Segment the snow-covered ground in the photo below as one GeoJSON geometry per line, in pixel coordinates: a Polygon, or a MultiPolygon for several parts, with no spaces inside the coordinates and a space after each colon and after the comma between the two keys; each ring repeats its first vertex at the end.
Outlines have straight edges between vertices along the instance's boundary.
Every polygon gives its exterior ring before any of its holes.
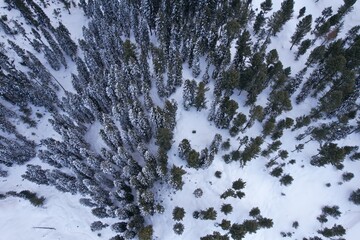
{"type": "MultiPolygon", "coordinates": [[[[211,123],[207,121],[208,110],[198,112],[194,109],[187,111],[179,107],[174,135],[174,144],[169,153],[169,164],[183,165],[187,173],[184,178],[183,190],[175,192],[166,185],[159,186],[158,200],[164,205],[166,211],[146,220],[153,225],[155,238],[163,240],[172,239],[197,239],[214,231],[225,232],[215,225],[225,218],[233,223],[239,223],[248,218],[249,211],[254,207],[259,207],[263,216],[273,219],[274,224],[273,228],[260,230],[255,234],[247,234],[245,240],[257,240],[280,239],[280,232],[293,232],[293,236],[287,239],[299,239],[316,235],[318,230],[326,226],[331,227],[335,223],[343,225],[347,232],[345,240],[358,240],[360,235],[360,208],[347,200],[352,190],[359,188],[360,178],[359,173],[360,167],[359,162],[352,162],[346,158],[344,168],[341,172],[331,166],[317,167],[309,165],[310,157],[317,153],[320,144],[314,141],[308,142],[301,153],[290,152],[295,149],[295,145],[306,141],[299,142],[294,139],[301,131],[285,130],[280,149],[289,151],[289,156],[283,171],[288,173],[295,179],[289,187],[281,185],[278,178],[272,177],[265,165],[273,155],[268,158],[259,157],[251,161],[242,169],[237,161],[226,165],[221,157],[227,152],[221,150],[210,167],[204,170],[187,169],[185,162],[177,157],[177,146],[182,139],[187,138],[195,150],[199,151],[210,144],[215,134],[219,132],[224,140],[231,137],[227,131],[218,129],[211,123]],[[241,199],[235,198],[220,199],[220,195],[231,186],[232,182],[240,178],[246,182],[245,197],[241,199]],[[315,218],[321,214],[321,208],[326,205],[338,205],[342,214],[339,220],[329,217],[329,221],[322,226],[315,218]],[[173,233],[172,226],[176,223],[172,219],[172,212],[175,206],[183,207],[186,212],[183,222],[185,227],[184,233],[180,236],[173,233]],[[217,211],[217,220],[194,219],[192,213],[196,210],[203,210],[213,206],[217,211]],[[234,209],[232,213],[225,216],[220,210],[223,203],[230,203],[234,209]],[[349,182],[343,182],[341,176],[343,172],[353,172],[356,176],[349,182]],[[204,194],[199,198],[194,198],[193,191],[200,187],[204,194]],[[221,179],[214,176],[215,171],[222,171],[221,179]],[[298,221],[299,226],[296,230],[292,226],[293,221],[298,221]],[[289,159],[296,159],[296,164],[288,164],[289,159]],[[328,182],[331,186],[327,187],[328,182]]],[[[40,186],[22,179],[21,175],[25,172],[26,166],[16,166],[9,169],[9,177],[0,180],[0,192],[29,190],[47,198],[43,207],[34,207],[24,199],[9,197],[0,201],[0,223],[1,239],[12,240],[58,240],[81,240],[108,239],[115,234],[108,228],[101,231],[99,236],[89,228],[90,223],[99,219],[91,214],[90,210],[79,203],[80,196],[67,194],[56,191],[54,187],[40,186]],[[48,227],[56,229],[40,229],[35,227],[48,227]]],[[[312,0],[295,2],[294,18],[288,22],[278,36],[272,38],[268,50],[276,48],[285,67],[291,66],[293,75],[303,68],[307,55],[301,57],[299,61],[294,61],[294,50],[290,52],[290,38],[298,21],[296,17],[301,7],[306,6],[306,14],[312,14],[314,20],[325,7],[332,6],[334,11],[343,3],[338,0],[321,0],[316,3],[312,0]]],[[[55,22],[60,19],[69,29],[74,40],[78,40],[82,35],[81,27],[88,22],[78,8],[71,8],[71,16],[64,10],[56,18],[52,10],[61,6],[54,4],[44,10],[55,22]]],[[[59,137],[50,127],[46,116],[39,121],[37,129],[27,129],[19,124],[18,129],[31,139],[37,140],[49,137],[59,137]]],[[[72,91],[71,74],[76,71],[76,66],[69,61],[69,67],[54,73],[55,77],[64,85],[67,90],[72,91]]],[[[340,36],[346,33],[347,29],[360,24],[360,2],[345,19],[345,24],[340,36]]],[[[294,109],[284,114],[280,118],[300,116],[308,112],[314,104],[310,99],[298,106],[293,103],[294,109]]],[[[354,134],[337,143],[342,146],[359,144],[360,136],[354,134]]],[[[241,136],[247,135],[253,137],[260,135],[262,128],[258,122],[241,136]]],[[[172,97],[182,106],[182,89],[178,89],[172,97]]],[[[92,126],[92,130],[88,133],[87,138],[95,140],[98,126],[92,126]]],[[[6,13],[10,19],[20,18],[19,13],[14,10],[6,13]]],[[[242,96],[235,95],[235,99],[240,102],[240,110],[247,114],[249,110],[241,105],[242,96]]],[[[191,70],[184,69],[183,79],[191,79],[191,70]]],[[[238,144],[236,140],[232,138],[230,151],[238,148],[238,144]]],[[[31,48],[26,41],[17,39],[16,42],[24,47],[31,48]]],[[[273,10],[279,9],[281,1],[274,0],[273,10]]],[[[259,101],[266,103],[267,95],[259,96],[259,101]]],[[[263,148],[272,141],[268,136],[263,144],[263,148]]],[[[254,0],[252,5],[259,6],[262,1],[254,0]]],[[[0,2],[0,11],[6,11],[3,7],[6,3],[0,2]]],[[[29,163],[41,164],[37,158],[29,163]]],[[[212,99],[208,98],[209,109],[212,99]]],[[[1,38],[5,38],[1,31],[1,38]]],[[[108,219],[108,223],[115,221],[108,219]]]]}

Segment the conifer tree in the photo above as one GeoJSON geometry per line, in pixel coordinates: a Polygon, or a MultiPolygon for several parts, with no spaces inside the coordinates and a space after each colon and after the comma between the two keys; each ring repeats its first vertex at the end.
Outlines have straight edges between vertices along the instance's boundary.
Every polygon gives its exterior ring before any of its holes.
{"type": "Polygon", "coordinates": [[[281,9],[274,13],[269,20],[268,24],[269,28],[269,34],[274,36],[279,32],[280,32],[284,24],[291,19],[293,13],[294,1],[295,0],[284,0],[281,4],[281,9]]]}
{"type": "Polygon", "coordinates": [[[262,10],[264,13],[268,12],[272,10],[272,0],[266,0],[260,4],[260,6],[262,10]]]}
{"type": "Polygon", "coordinates": [[[206,107],[206,100],[205,93],[210,89],[206,87],[205,83],[201,82],[200,82],[197,88],[196,92],[196,96],[194,100],[194,107],[198,110],[196,111],[201,111],[201,109],[205,109],[206,107]]]}
{"type": "Polygon", "coordinates": [[[311,45],[311,41],[310,39],[306,39],[301,42],[297,52],[296,53],[295,60],[298,60],[301,55],[304,55],[311,45]]]}
{"type": "Polygon", "coordinates": [[[308,15],[305,17],[297,24],[295,32],[292,36],[290,41],[292,45],[291,44],[290,50],[292,49],[294,45],[298,45],[300,42],[304,37],[311,29],[312,19],[312,15],[308,15]]]}

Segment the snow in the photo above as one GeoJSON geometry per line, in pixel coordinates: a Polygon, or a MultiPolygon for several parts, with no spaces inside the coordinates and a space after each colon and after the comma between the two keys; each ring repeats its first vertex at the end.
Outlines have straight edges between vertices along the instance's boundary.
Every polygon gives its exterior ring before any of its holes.
{"type": "MultiPolygon", "coordinates": [[[[284,167],[284,172],[289,174],[295,179],[290,186],[284,186],[279,183],[279,179],[271,176],[265,166],[269,159],[277,154],[272,154],[269,158],[259,157],[253,160],[242,169],[237,161],[226,165],[220,156],[226,153],[222,151],[216,156],[212,165],[207,169],[194,170],[186,167],[186,162],[176,157],[178,144],[185,138],[189,140],[193,148],[198,151],[210,145],[214,135],[220,133],[224,141],[230,137],[227,131],[218,129],[207,121],[208,110],[199,112],[194,109],[186,111],[179,107],[177,118],[177,125],[174,132],[175,141],[169,154],[172,163],[183,166],[187,173],[183,178],[185,183],[182,190],[175,192],[170,189],[166,191],[162,190],[158,198],[162,200],[165,208],[165,214],[157,215],[150,220],[154,228],[155,236],[159,239],[197,239],[215,231],[226,233],[219,227],[214,227],[215,223],[220,223],[223,218],[235,223],[240,223],[244,220],[249,218],[248,213],[254,207],[259,207],[263,217],[273,218],[274,226],[270,229],[261,229],[255,234],[246,234],[245,240],[255,240],[280,239],[280,232],[292,232],[290,239],[300,239],[320,234],[316,232],[326,226],[331,227],[335,224],[342,224],[347,231],[344,239],[355,240],[360,236],[360,218],[358,206],[348,201],[351,192],[359,187],[360,177],[356,175],[350,182],[343,182],[341,175],[345,171],[357,173],[359,169],[359,164],[346,159],[343,171],[338,171],[333,166],[315,167],[310,165],[310,158],[318,152],[319,144],[313,141],[306,144],[304,149],[301,153],[291,152],[299,142],[294,137],[303,132],[305,128],[293,132],[285,129],[280,149],[289,151],[289,156],[284,167]],[[226,198],[226,200],[220,199],[220,195],[231,186],[232,182],[240,178],[247,182],[244,191],[246,195],[243,199],[226,198]],[[343,215],[338,219],[328,218],[328,222],[322,226],[316,219],[321,213],[321,208],[327,205],[331,206],[338,205],[343,215]],[[177,235],[171,230],[176,221],[172,220],[172,211],[176,206],[185,208],[186,213],[183,222],[185,227],[183,235],[177,235]],[[214,221],[195,219],[191,216],[193,212],[203,210],[213,206],[217,212],[217,219],[214,221]],[[230,203],[234,209],[232,213],[226,216],[220,211],[222,203],[230,203]],[[200,187],[204,193],[201,198],[195,198],[193,191],[200,187]],[[222,171],[222,176],[220,180],[214,176],[215,171],[222,171]],[[299,221],[299,226],[296,230],[291,226],[294,221],[299,221]],[[295,159],[296,163],[292,165],[287,162],[291,159],[295,159]],[[328,182],[331,186],[327,187],[328,182]]],[[[298,21],[297,16],[299,9],[306,5],[306,14],[312,14],[314,20],[320,15],[323,8],[333,6],[334,12],[341,5],[342,1],[296,1],[293,17],[276,37],[272,37],[268,50],[277,49],[279,56],[285,67],[291,66],[293,76],[304,67],[308,55],[302,56],[298,62],[294,61],[294,51],[289,51],[291,45],[289,41],[280,41],[280,39],[290,39],[298,21]]],[[[293,110],[282,114],[278,119],[288,117],[295,118],[310,112],[311,108],[316,106],[314,99],[309,98],[297,106],[292,98],[293,110]]],[[[356,2],[355,8],[345,19],[345,25],[340,34],[345,34],[349,29],[360,22],[359,16],[360,4],[356,2]]],[[[341,146],[349,145],[353,146],[360,142],[359,135],[351,135],[337,143],[341,146]]],[[[243,136],[255,137],[260,134],[262,129],[260,124],[255,123],[243,136]]],[[[257,104],[265,106],[269,91],[265,90],[258,98],[257,104]]],[[[183,69],[183,79],[191,79],[191,69],[183,69]]],[[[181,105],[182,101],[179,89],[173,96],[181,105]]],[[[273,12],[280,8],[280,1],[274,1],[273,12]]],[[[232,150],[237,150],[238,144],[235,140],[231,139],[232,150]]],[[[248,109],[240,105],[238,111],[248,114],[248,109]]],[[[231,97],[241,103],[240,97],[235,94],[231,97]]],[[[235,47],[234,42],[231,46],[231,53],[233,58],[235,47]]],[[[273,140],[266,138],[262,148],[273,140]]],[[[253,1],[253,6],[259,6],[262,1],[253,1]]]]}
{"type": "MultiPolygon", "coordinates": [[[[197,170],[186,167],[186,163],[177,157],[177,146],[183,138],[189,139],[192,147],[198,151],[209,146],[215,134],[220,133],[224,140],[231,138],[231,150],[238,149],[238,142],[230,136],[227,130],[220,130],[206,120],[212,99],[208,97],[207,109],[200,112],[193,108],[186,112],[182,107],[182,89],[180,88],[172,97],[178,102],[177,123],[174,132],[174,144],[169,153],[169,167],[173,164],[182,165],[187,172],[184,176],[185,185],[181,191],[175,192],[166,185],[158,186],[158,198],[165,208],[165,212],[147,219],[148,223],[153,225],[155,236],[159,239],[197,239],[215,231],[223,232],[220,227],[214,227],[215,223],[220,223],[222,219],[227,219],[234,223],[239,223],[249,218],[248,213],[253,207],[259,207],[263,217],[273,218],[274,228],[260,230],[255,234],[247,234],[245,240],[280,239],[280,232],[294,232],[292,239],[314,236],[322,226],[315,218],[321,214],[321,208],[326,205],[339,205],[342,216],[338,219],[329,218],[329,222],[323,226],[331,226],[335,223],[343,225],[347,231],[345,238],[349,240],[357,240],[360,235],[360,216],[359,207],[347,201],[351,191],[359,187],[360,180],[359,171],[359,163],[345,159],[343,171],[335,170],[332,166],[314,167],[309,164],[311,156],[317,153],[319,144],[314,141],[309,142],[301,153],[291,152],[299,142],[294,138],[305,129],[294,131],[286,130],[281,140],[282,144],[281,149],[289,152],[288,160],[284,161],[284,173],[288,173],[295,179],[290,186],[282,186],[277,178],[271,176],[265,165],[276,153],[267,158],[261,157],[255,158],[242,169],[237,161],[226,165],[220,156],[229,152],[220,150],[210,168],[197,170]],[[240,178],[246,182],[245,197],[241,199],[234,198],[220,199],[220,195],[231,186],[232,182],[240,178]],[[183,222],[185,226],[184,234],[177,236],[171,228],[176,223],[172,218],[172,211],[175,206],[184,207],[186,212],[183,222]],[[195,210],[203,210],[213,206],[217,211],[217,221],[193,219],[192,214],[195,210]],[[230,203],[234,209],[232,213],[226,216],[220,210],[222,203],[230,203]],[[349,182],[342,182],[341,174],[346,171],[355,173],[355,177],[349,182]],[[201,198],[194,198],[193,191],[200,187],[204,193],[201,198]],[[219,179],[214,176],[215,171],[221,171],[223,176],[219,179]],[[291,226],[294,221],[299,221],[299,228],[295,229],[291,226]],[[296,159],[296,163],[292,165],[286,162],[291,159],[296,159]],[[331,187],[325,187],[328,182],[331,187]]],[[[24,199],[9,197],[0,201],[0,228],[2,239],[13,240],[43,239],[48,240],[68,240],[73,239],[82,240],[107,239],[116,234],[109,229],[101,230],[101,237],[89,229],[90,222],[100,220],[91,214],[90,210],[79,203],[80,196],[56,191],[54,187],[40,186],[23,180],[21,176],[26,171],[26,166],[16,166],[9,169],[9,177],[0,181],[0,192],[30,190],[46,198],[45,205],[41,207],[34,207],[24,199]],[[33,227],[53,227],[57,230],[37,229],[33,227]]],[[[298,21],[296,17],[300,8],[306,6],[306,14],[312,14],[314,21],[325,7],[332,6],[335,12],[343,1],[329,1],[321,0],[317,3],[312,0],[295,2],[294,17],[285,25],[283,30],[276,37],[272,37],[268,51],[276,48],[285,67],[291,66],[293,76],[304,67],[307,55],[302,56],[298,62],[293,61],[295,49],[290,52],[290,42],[280,39],[290,39],[298,21]]],[[[53,10],[59,7],[55,3],[44,10],[56,22],[59,17],[76,41],[82,37],[81,28],[88,22],[78,8],[71,8],[71,15],[62,9],[61,15],[56,18],[52,15],[53,10]]],[[[31,139],[38,141],[47,137],[60,138],[58,134],[51,130],[51,126],[47,121],[50,116],[46,115],[38,121],[38,128],[30,130],[20,124],[17,129],[31,139]]],[[[286,117],[294,118],[308,113],[316,104],[313,99],[307,99],[300,105],[295,105],[293,100],[294,109],[281,115],[279,119],[286,117]]],[[[71,74],[76,72],[76,66],[68,59],[69,67],[53,73],[68,91],[73,91],[71,84],[71,74]]],[[[97,153],[104,144],[98,135],[101,124],[95,123],[85,137],[97,153]]],[[[360,2],[346,18],[340,37],[350,28],[360,23],[360,2]]],[[[357,145],[360,141],[359,135],[352,134],[346,139],[337,142],[340,146],[357,145]]],[[[260,123],[256,122],[245,134],[239,134],[240,138],[246,135],[253,137],[260,135],[262,128],[260,123]]],[[[267,88],[259,98],[257,103],[265,107],[269,92],[267,88]]],[[[184,63],[183,79],[192,79],[191,70],[184,63]]],[[[20,18],[19,13],[14,10],[8,13],[10,19],[20,18]]],[[[241,103],[245,98],[243,92],[239,97],[236,93],[231,97],[241,103]]],[[[18,44],[25,48],[31,48],[25,40],[16,39],[18,44]]],[[[200,81],[202,75],[205,71],[206,63],[201,59],[202,72],[196,80],[200,81]]],[[[273,11],[279,10],[281,1],[274,0],[273,11]]],[[[239,110],[247,115],[250,108],[240,105],[239,110]]],[[[254,8],[258,7],[263,0],[253,0],[254,8]]],[[[262,148],[273,141],[269,138],[266,138],[262,148]]],[[[30,164],[42,164],[36,157],[30,164]]],[[[231,52],[233,59],[235,46],[233,42],[231,52]]],[[[214,86],[210,85],[211,90],[207,93],[209,97],[214,86]]],[[[46,65],[45,60],[37,55],[46,65]]],[[[107,223],[115,220],[106,219],[107,223]]],[[[5,3],[0,3],[1,8],[5,3]]]]}
{"type": "MultiPolygon", "coordinates": [[[[26,181],[22,180],[21,175],[26,171],[26,166],[10,167],[8,177],[0,182],[1,194],[10,191],[15,191],[19,192],[23,190],[28,190],[46,198],[44,205],[40,207],[32,206],[29,201],[16,197],[8,197],[0,202],[1,215],[0,220],[0,231],[3,233],[1,239],[14,240],[29,240],[33,239],[54,240],[67,240],[71,239],[86,240],[107,239],[114,235],[111,231],[102,231],[102,236],[98,237],[95,233],[90,230],[90,224],[94,221],[98,220],[90,211],[90,209],[83,206],[79,203],[80,196],[56,191],[54,187],[39,185],[26,181]],[[55,230],[45,229],[40,229],[35,227],[44,227],[55,228],[55,230]]],[[[32,164],[40,163],[40,160],[34,160],[32,164]]]]}

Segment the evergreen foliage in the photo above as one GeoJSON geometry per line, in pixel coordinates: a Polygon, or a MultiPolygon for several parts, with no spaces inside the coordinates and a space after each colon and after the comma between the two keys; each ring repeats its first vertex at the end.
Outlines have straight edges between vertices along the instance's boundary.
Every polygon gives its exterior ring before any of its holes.
{"type": "MultiPolygon", "coordinates": [[[[145,225],[149,216],[166,211],[157,201],[158,197],[154,187],[170,185],[176,190],[182,190],[187,166],[198,173],[212,164],[220,151],[229,151],[222,154],[225,162],[239,161],[241,167],[261,155],[270,159],[265,165],[272,176],[277,177],[283,186],[290,185],[294,179],[284,171],[287,158],[293,153],[306,152],[308,141],[316,141],[320,144],[318,154],[311,157],[310,164],[317,166],[332,165],[341,170],[347,155],[353,161],[360,159],[357,146],[340,146],[338,140],[360,132],[358,115],[360,50],[359,26],[353,26],[341,39],[338,35],[344,26],[344,17],[354,9],[355,0],[345,0],[337,10],[327,7],[315,21],[312,31],[312,15],[305,16],[306,7],[301,8],[297,16],[298,22],[290,39],[291,47],[298,46],[295,56],[296,61],[312,49],[303,69],[292,74],[278,49],[269,49],[269,44],[294,15],[294,0],[282,0],[280,9],[273,9],[273,0],[263,0],[258,10],[253,9],[251,1],[242,0],[226,1],[106,1],[80,0],[78,4],[87,18],[87,25],[83,27],[83,38],[77,42],[59,18],[50,19],[43,9],[50,4],[42,0],[36,1],[5,0],[4,11],[15,9],[22,15],[14,20],[5,15],[0,17],[0,26],[8,40],[0,44],[0,165],[5,165],[6,171],[0,166],[0,177],[7,178],[7,168],[27,163],[36,156],[42,161],[41,165],[28,164],[22,177],[37,184],[54,186],[59,191],[82,195],[81,204],[92,208],[91,212],[98,218],[117,218],[122,220],[111,225],[111,229],[118,234],[111,239],[156,239],[152,225],[145,225]],[[183,130],[175,126],[185,113],[177,108],[181,103],[189,115],[209,108],[208,120],[220,129],[228,129],[231,138],[223,142],[222,135],[217,132],[213,139],[207,139],[202,150],[189,139],[183,139],[178,146],[178,157],[184,160],[184,166],[175,166],[171,150],[175,133],[183,130]],[[314,108],[307,115],[278,119],[282,114],[296,107],[291,101],[294,93],[298,105],[311,96],[314,108]],[[290,128],[301,142],[291,149],[279,149],[290,128]],[[55,135],[44,140],[38,132],[47,118],[55,135]],[[62,67],[71,72],[72,89],[60,79],[62,67]],[[255,121],[263,124],[261,136],[253,135],[255,121]],[[185,71],[191,73],[194,79],[183,79],[185,71]],[[264,142],[269,143],[265,149],[260,149],[264,142]],[[182,103],[178,97],[182,89],[182,103]],[[242,107],[249,107],[249,115],[242,107]],[[311,38],[304,39],[311,32],[311,38]],[[231,147],[238,140],[238,146],[231,147]]],[[[243,239],[247,233],[254,233],[261,228],[272,228],[273,219],[261,217],[259,208],[254,208],[249,212],[250,218],[236,224],[224,219],[219,225],[225,232],[208,234],[200,239],[243,239]]],[[[244,197],[245,181],[238,179],[220,195],[220,199],[244,197]]],[[[35,205],[42,205],[45,199],[25,189],[19,193],[10,192],[0,197],[16,196],[28,199],[35,205]]],[[[324,206],[318,219],[322,224],[328,221],[327,217],[339,218],[342,214],[337,206],[324,206]]],[[[340,224],[317,231],[323,236],[330,238],[343,236],[347,232],[340,224]]],[[[214,207],[193,212],[194,219],[216,220],[217,213],[214,207]]],[[[172,212],[174,221],[184,220],[186,208],[175,207],[172,212]]],[[[360,205],[360,189],[350,193],[349,200],[356,205],[360,205]]],[[[220,209],[226,215],[236,211],[235,206],[224,202],[220,209]]],[[[60,0],[70,15],[76,6],[75,1],[60,0]]],[[[89,226],[92,231],[99,231],[109,225],[96,221],[89,226]]],[[[185,226],[178,222],[173,227],[175,234],[182,235],[185,226]]],[[[345,172],[341,175],[344,183],[354,178],[354,173],[345,172]]],[[[204,192],[198,187],[193,193],[199,199],[204,192]]],[[[215,171],[217,181],[226,180],[219,171],[215,171]]]]}

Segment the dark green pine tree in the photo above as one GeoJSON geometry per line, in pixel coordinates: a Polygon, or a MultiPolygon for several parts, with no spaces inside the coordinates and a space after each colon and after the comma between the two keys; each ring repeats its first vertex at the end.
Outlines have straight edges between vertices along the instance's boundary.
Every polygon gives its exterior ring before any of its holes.
{"type": "Polygon", "coordinates": [[[260,6],[263,12],[266,13],[272,10],[272,4],[273,6],[272,1],[273,0],[266,0],[260,4],[260,6]]]}
{"type": "Polygon", "coordinates": [[[185,109],[185,110],[189,110],[192,105],[193,107],[195,100],[196,86],[196,81],[194,80],[191,81],[187,79],[186,81],[185,79],[183,90],[183,105],[185,109]]]}
{"type": "Polygon", "coordinates": [[[296,28],[295,33],[292,35],[290,43],[292,44],[290,48],[291,51],[294,45],[298,45],[300,42],[304,37],[311,29],[312,19],[312,15],[307,15],[306,17],[301,20],[300,21],[297,25],[296,28]]]}
{"type": "Polygon", "coordinates": [[[251,50],[251,42],[250,35],[249,31],[245,30],[244,30],[239,38],[238,37],[236,51],[233,62],[236,69],[243,69],[245,64],[245,60],[250,56],[251,56],[252,51],[251,50]]]}
{"type": "Polygon", "coordinates": [[[159,128],[157,131],[156,140],[156,144],[160,147],[167,151],[171,149],[172,143],[173,133],[167,128],[159,128]]]}
{"type": "Polygon", "coordinates": [[[352,192],[349,198],[350,201],[357,205],[360,205],[360,188],[358,189],[357,190],[352,192]]]}
{"type": "Polygon", "coordinates": [[[264,16],[264,14],[262,11],[256,16],[255,21],[253,26],[253,30],[255,34],[258,34],[263,26],[265,25],[265,20],[266,20],[264,16]]]}
{"type": "Polygon", "coordinates": [[[298,60],[301,55],[304,55],[311,45],[311,41],[310,39],[306,39],[301,42],[297,52],[296,52],[295,56],[295,60],[298,60]]]}
{"type": "Polygon", "coordinates": [[[197,88],[196,92],[196,96],[194,100],[194,107],[198,110],[196,111],[201,111],[201,109],[206,109],[206,100],[205,93],[210,89],[208,88],[207,88],[204,82],[200,82],[197,88]]]}
{"type": "Polygon", "coordinates": [[[310,162],[312,165],[319,166],[323,166],[327,164],[330,164],[334,166],[339,169],[342,169],[343,166],[342,163],[346,155],[344,148],[336,146],[338,145],[334,143],[327,143],[322,146],[321,147],[318,154],[312,157],[310,162]]]}
{"type": "Polygon", "coordinates": [[[280,32],[284,24],[291,19],[293,12],[294,4],[294,0],[284,0],[281,4],[281,9],[274,13],[269,20],[268,24],[269,28],[269,34],[273,36],[274,36],[279,32],[280,32]]]}
{"type": "Polygon", "coordinates": [[[306,7],[305,6],[299,10],[299,14],[297,18],[299,18],[303,17],[306,11],[306,7]]]}
{"type": "Polygon", "coordinates": [[[182,176],[187,173],[186,172],[182,167],[178,167],[174,165],[173,165],[170,171],[170,177],[169,182],[172,187],[177,190],[181,190],[184,183],[182,179],[182,176]]]}
{"type": "Polygon", "coordinates": [[[184,208],[179,207],[175,207],[173,210],[172,215],[173,213],[173,219],[177,221],[182,221],[185,215],[185,211],[184,208]]]}
{"type": "Polygon", "coordinates": [[[236,111],[238,108],[238,103],[235,101],[231,99],[228,98],[230,97],[225,97],[221,102],[217,112],[216,111],[215,119],[214,121],[216,126],[219,128],[228,128],[230,124],[231,121],[236,113],[236,111]]]}

